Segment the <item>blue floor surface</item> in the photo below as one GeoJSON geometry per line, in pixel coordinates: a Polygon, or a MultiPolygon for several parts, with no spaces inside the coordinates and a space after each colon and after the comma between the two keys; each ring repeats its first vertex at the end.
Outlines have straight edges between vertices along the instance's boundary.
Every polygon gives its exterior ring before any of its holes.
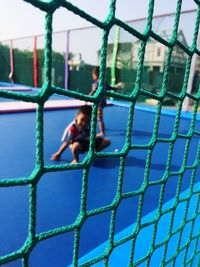
{"type": "MultiPolygon", "coordinates": [[[[73,223],[76,219],[80,211],[80,204],[82,180],[82,170],[72,170],[45,174],[38,183],[37,190],[37,209],[36,232],[40,233],[73,223]]],[[[0,179],[11,179],[30,175],[34,167],[35,161],[35,142],[36,116],[35,112],[26,113],[1,115],[0,126],[0,138],[1,142],[0,157],[0,179]]],[[[26,240],[28,230],[29,186],[17,186],[15,187],[0,187],[0,212],[1,216],[0,229],[0,256],[10,253],[20,248],[26,240]]],[[[97,159],[90,168],[88,184],[87,209],[90,210],[111,204],[116,194],[119,168],[119,158],[97,159]]],[[[56,267],[60,267],[70,265],[72,258],[74,233],[70,232],[38,243],[31,253],[30,260],[30,267],[56,267]]],[[[49,111],[44,113],[44,157],[46,165],[52,164],[50,157],[58,148],[61,144],[60,139],[66,125],[73,120],[76,110],[61,110],[59,111],[49,111]]],[[[105,242],[108,238],[111,212],[108,212],[88,219],[82,227],[80,245],[80,258],[92,250],[105,242]]],[[[111,139],[111,146],[104,151],[122,150],[125,140],[128,115],[129,108],[114,106],[104,108],[104,114],[106,129],[106,136],[111,139]]],[[[139,190],[143,183],[145,166],[148,153],[147,149],[135,149],[130,152],[127,158],[122,189],[123,193],[139,190]]],[[[132,140],[132,144],[148,144],[151,139],[155,120],[155,113],[136,108],[134,118],[132,140]]],[[[121,233],[133,225],[136,219],[138,207],[139,197],[135,196],[120,203],[117,213],[115,235],[121,233]]],[[[165,171],[169,147],[168,143],[158,142],[153,151],[149,181],[155,181],[161,179],[165,171]]],[[[153,185],[146,192],[142,214],[144,218],[157,208],[161,185],[153,185]]],[[[185,138],[178,138],[174,145],[174,150],[172,158],[171,171],[177,171],[182,167],[186,142],[185,138]]],[[[175,120],[173,116],[161,115],[158,133],[158,138],[170,138],[172,134],[175,120]]],[[[178,177],[174,176],[168,179],[164,196],[164,203],[167,203],[175,197],[178,177]]],[[[187,165],[193,165],[200,137],[194,135],[191,140],[187,165]]],[[[180,122],[178,132],[185,135],[189,132],[191,120],[183,118],[180,122]]],[[[191,170],[186,170],[181,187],[182,192],[188,188],[191,180],[191,170]]],[[[58,164],[72,161],[71,151],[67,150],[58,164]]],[[[16,261],[5,265],[5,267],[16,267],[21,266],[21,261],[16,261]]],[[[199,169],[197,169],[196,184],[200,180],[199,169]]],[[[195,129],[199,129],[200,122],[196,121],[195,129]]]]}

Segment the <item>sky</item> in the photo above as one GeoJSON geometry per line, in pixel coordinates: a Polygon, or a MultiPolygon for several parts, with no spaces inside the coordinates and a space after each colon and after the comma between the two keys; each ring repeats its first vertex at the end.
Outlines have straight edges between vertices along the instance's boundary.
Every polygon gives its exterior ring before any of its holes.
{"type": "MultiPolygon", "coordinates": [[[[41,34],[45,33],[44,24],[45,13],[22,0],[0,0],[1,5],[0,12],[0,41],[10,39],[41,34]]],[[[123,20],[127,20],[145,17],[147,16],[149,0],[116,0],[116,17],[123,20]]],[[[59,8],[54,14],[53,27],[54,32],[78,27],[89,26],[91,24],[63,8],[59,8]]],[[[73,4],[74,4],[91,15],[102,21],[106,18],[109,12],[109,8],[110,0],[68,0],[73,4]]],[[[174,12],[176,8],[176,0],[155,0],[154,16],[166,13],[174,12]]],[[[187,10],[196,8],[197,6],[193,0],[183,0],[182,10],[187,10]]]]}

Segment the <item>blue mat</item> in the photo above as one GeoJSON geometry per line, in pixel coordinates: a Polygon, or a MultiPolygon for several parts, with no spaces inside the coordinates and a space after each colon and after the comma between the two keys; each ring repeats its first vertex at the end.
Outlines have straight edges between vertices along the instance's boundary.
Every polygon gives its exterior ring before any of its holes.
{"type": "MultiPolygon", "coordinates": [[[[74,222],[80,210],[80,204],[82,180],[82,170],[72,170],[45,174],[38,183],[37,198],[37,233],[45,232],[60,226],[65,226],[74,222]]],[[[0,125],[1,148],[0,153],[0,179],[11,179],[30,175],[34,167],[35,159],[35,141],[36,117],[34,113],[9,114],[1,116],[0,125]]],[[[3,187],[0,191],[0,212],[1,216],[0,227],[0,255],[13,252],[21,247],[26,240],[28,231],[29,186],[18,186],[16,187],[3,187]]],[[[87,209],[94,209],[111,204],[116,193],[119,168],[119,159],[97,159],[90,168],[88,184],[87,209]]],[[[41,242],[33,250],[30,257],[30,266],[45,267],[43,266],[53,267],[57,266],[61,267],[71,263],[73,250],[73,241],[74,233],[70,232],[41,242]]],[[[51,164],[50,155],[57,150],[60,145],[60,138],[65,127],[74,117],[77,110],[60,111],[49,111],[44,113],[44,154],[45,164],[51,164]]],[[[84,256],[92,250],[102,244],[104,248],[108,237],[111,212],[108,212],[88,219],[84,224],[81,231],[80,250],[80,256],[84,256]]],[[[111,139],[111,146],[104,151],[119,150],[124,146],[129,108],[114,106],[105,108],[104,113],[107,137],[111,139]]],[[[144,176],[144,170],[148,150],[136,149],[130,152],[126,160],[126,166],[124,174],[123,193],[138,190],[142,184],[144,176]]],[[[148,144],[151,138],[154,125],[155,113],[140,108],[135,110],[132,139],[132,144],[148,144]]],[[[121,202],[117,213],[115,234],[117,239],[127,229],[132,228],[136,219],[138,206],[138,196],[121,202]]],[[[157,143],[153,153],[149,180],[155,181],[161,178],[165,170],[169,145],[165,143],[157,143]]],[[[150,186],[146,193],[143,210],[144,219],[151,215],[157,207],[160,191],[160,185],[150,186]]],[[[175,145],[172,161],[171,170],[178,171],[182,165],[186,139],[178,138],[175,145]]],[[[168,138],[172,135],[175,117],[162,114],[160,122],[158,137],[168,138]]],[[[164,204],[174,200],[178,177],[171,177],[167,183],[164,198],[164,204]]],[[[189,150],[188,165],[193,164],[199,141],[199,137],[193,136],[189,150]]],[[[190,120],[184,118],[180,120],[179,133],[187,134],[190,128],[190,120]]],[[[191,176],[191,171],[187,170],[184,176],[181,188],[182,193],[189,187],[191,176]]],[[[71,153],[68,149],[63,155],[60,163],[69,162],[73,159],[71,153]]],[[[14,267],[21,266],[21,262],[17,261],[5,266],[14,267]]],[[[197,183],[200,179],[200,175],[197,172],[197,183]]],[[[199,129],[199,121],[197,121],[195,127],[199,129]]],[[[152,231],[150,226],[146,235],[152,231]]],[[[86,154],[81,157],[82,161],[86,154]]]]}

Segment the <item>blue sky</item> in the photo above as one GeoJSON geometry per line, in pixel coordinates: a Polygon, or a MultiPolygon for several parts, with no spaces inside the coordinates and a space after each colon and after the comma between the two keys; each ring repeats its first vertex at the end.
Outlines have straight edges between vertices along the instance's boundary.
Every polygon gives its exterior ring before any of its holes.
{"type": "MultiPolygon", "coordinates": [[[[0,40],[2,40],[19,37],[35,35],[44,33],[44,19],[45,13],[34,7],[30,4],[22,0],[1,0],[0,17],[0,40]]],[[[148,6],[149,0],[117,0],[116,16],[123,20],[128,20],[147,16],[148,6]]],[[[61,8],[55,11],[53,27],[54,31],[63,30],[90,25],[85,21],[65,9],[61,8]]],[[[109,0],[73,0],[69,1],[98,19],[103,20],[105,19],[109,11],[109,0]]],[[[176,0],[155,0],[155,6],[154,13],[155,15],[174,12],[176,7],[176,0]]],[[[182,10],[195,9],[196,5],[193,0],[183,0],[182,10]]]]}

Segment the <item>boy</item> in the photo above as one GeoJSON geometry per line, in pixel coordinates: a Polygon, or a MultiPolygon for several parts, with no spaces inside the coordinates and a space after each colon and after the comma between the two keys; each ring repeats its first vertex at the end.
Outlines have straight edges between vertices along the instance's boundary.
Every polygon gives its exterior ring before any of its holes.
{"type": "MultiPolygon", "coordinates": [[[[106,97],[104,97],[100,100],[98,108],[97,117],[98,120],[100,133],[99,132],[98,136],[104,136],[105,134],[105,127],[103,117],[103,109],[106,105],[106,97]]],[[[98,67],[94,67],[92,72],[92,76],[94,83],[92,84],[92,88],[89,94],[89,95],[93,95],[96,91],[98,89],[99,79],[99,67],[97,66],[98,67]]],[[[106,83],[105,86],[106,86],[106,90],[116,90],[120,88],[122,88],[122,83],[118,83],[115,87],[111,87],[110,85],[106,83]]]]}
{"type": "MultiPolygon", "coordinates": [[[[79,160],[79,154],[85,152],[89,150],[90,125],[92,108],[91,106],[82,106],[75,117],[74,121],[71,122],[66,128],[63,134],[62,141],[63,142],[58,151],[51,156],[51,160],[59,160],[60,156],[69,145],[71,150],[74,158],[71,163],[72,164],[76,164],[79,160]]],[[[95,142],[96,150],[99,151],[105,148],[110,145],[110,140],[106,138],[98,137],[96,137],[95,142]]]]}

